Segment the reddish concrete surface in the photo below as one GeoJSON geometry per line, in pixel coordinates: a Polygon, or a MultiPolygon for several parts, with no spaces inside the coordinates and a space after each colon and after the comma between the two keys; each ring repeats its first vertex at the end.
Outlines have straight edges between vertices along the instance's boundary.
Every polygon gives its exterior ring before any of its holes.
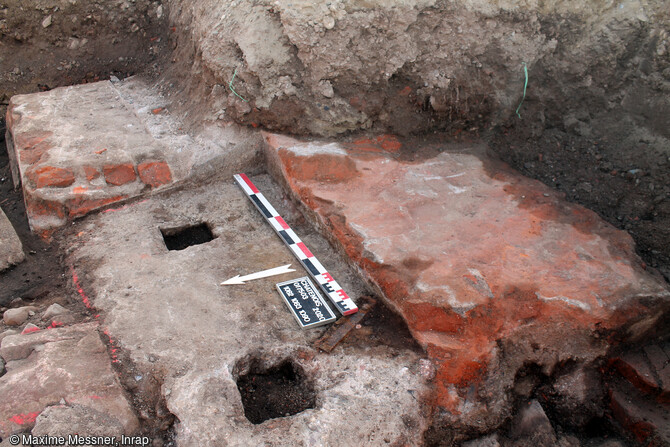
{"type": "MultiPolygon", "coordinates": [[[[485,148],[473,146],[452,151],[434,149],[432,158],[402,162],[402,149],[389,136],[343,145],[315,142],[305,143],[278,135],[265,134],[268,168],[304,206],[306,210],[401,315],[437,365],[435,404],[456,416],[472,407],[468,391],[479,387],[480,400],[502,402],[516,370],[500,372],[506,356],[518,355],[514,364],[520,367],[534,351],[558,360],[577,359],[593,345],[603,348],[619,339],[640,339],[668,308],[670,296],[662,277],[646,269],[634,251],[634,244],[627,233],[614,229],[589,210],[565,202],[556,192],[538,182],[523,177],[500,162],[485,158],[485,148]],[[529,341],[530,348],[512,354],[503,352],[506,341],[513,347],[520,336],[529,341]],[[497,376],[497,382],[486,382],[485,378],[497,376]],[[485,383],[498,383],[487,391],[485,383]]],[[[490,404],[479,415],[505,412],[505,405],[490,404]]]]}
{"type": "Polygon", "coordinates": [[[150,187],[155,188],[174,182],[167,161],[162,160],[166,148],[157,143],[133,109],[122,98],[109,81],[55,89],[47,92],[16,96],[11,99],[7,113],[8,143],[15,185],[22,184],[31,229],[46,237],[56,228],[75,218],[112,203],[142,194],[150,187]]]}

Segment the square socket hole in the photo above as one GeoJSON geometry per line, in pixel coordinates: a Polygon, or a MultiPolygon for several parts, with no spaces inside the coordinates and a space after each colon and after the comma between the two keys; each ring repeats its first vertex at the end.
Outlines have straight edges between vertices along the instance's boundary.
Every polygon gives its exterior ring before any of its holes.
{"type": "Polygon", "coordinates": [[[260,358],[251,358],[239,362],[234,369],[237,385],[240,394],[245,416],[252,424],[260,424],[266,420],[294,415],[315,407],[317,394],[312,381],[308,379],[302,367],[289,358],[278,364],[264,366],[260,358]],[[235,370],[249,369],[241,374],[235,370]]]}
{"type": "Polygon", "coordinates": [[[160,229],[166,246],[170,250],[182,250],[194,245],[203,244],[212,241],[215,237],[207,223],[199,223],[199,224],[174,228],[160,229]]]}

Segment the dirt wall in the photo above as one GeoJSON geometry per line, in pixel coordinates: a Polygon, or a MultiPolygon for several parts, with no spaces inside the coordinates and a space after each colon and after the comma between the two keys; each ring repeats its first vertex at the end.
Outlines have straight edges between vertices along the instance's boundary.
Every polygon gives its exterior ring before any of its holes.
{"type": "Polygon", "coordinates": [[[152,64],[156,61],[166,41],[167,27],[166,21],[167,13],[160,1],[137,0],[0,0],[0,112],[4,120],[4,111],[11,95],[41,91],[60,86],[107,78],[111,75],[124,77],[152,64]]]}
{"type": "Polygon", "coordinates": [[[415,0],[399,2],[385,0],[313,2],[291,0],[259,1],[170,0],[172,19],[184,40],[193,41],[194,52],[186,63],[212,74],[212,82],[225,87],[227,115],[241,122],[255,122],[272,129],[305,134],[330,135],[373,127],[404,134],[440,129],[480,127],[500,123],[513,116],[522,97],[525,79],[524,66],[528,68],[530,88],[526,102],[541,101],[546,119],[561,122],[570,115],[572,125],[586,113],[623,108],[636,115],[649,117],[648,125],[667,136],[669,113],[661,116],[653,111],[669,110],[670,100],[657,94],[668,89],[669,69],[667,34],[670,18],[662,0],[617,2],[609,1],[582,2],[552,1],[415,0]],[[235,74],[233,88],[239,97],[227,86],[235,74]]]}

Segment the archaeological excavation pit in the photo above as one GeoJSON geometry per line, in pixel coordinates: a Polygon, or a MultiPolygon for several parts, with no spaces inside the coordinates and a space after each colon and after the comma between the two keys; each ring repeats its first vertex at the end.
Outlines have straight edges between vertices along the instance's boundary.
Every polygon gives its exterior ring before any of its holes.
{"type": "Polygon", "coordinates": [[[252,424],[260,424],[271,419],[291,416],[315,407],[316,403],[316,391],[311,381],[307,378],[303,369],[289,358],[269,367],[262,367],[262,361],[254,357],[249,363],[248,371],[240,375],[236,380],[246,417],[252,424]]]}
{"type": "Polygon", "coordinates": [[[183,226],[174,228],[162,228],[160,229],[165,245],[170,251],[174,250],[178,251],[183,250],[191,246],[203,244],[213,241],[215,237],[207,223],[199,223],[199,224],[183,226]]]}
{"type": "Polygon", "coordinates": [[[40,0],[0,0],[0,127],[9,147],[0,153],[0,311],[10,311],[1,323],[0,442],[10,433],[54,434],[56,419],[82,423],[101,412],[109,433],[157,434],[168,445],[358,445],[626,447],[669,444],[670,348],[670,21],[666,1],[538,2],[333,0],[329,2],[174,0],[44,2],[40,0]],[[378,309],[351,326],[351,332],[327,353],[314,343],[329,329],[296,329],[274,285],[310,274],[294,256],[316,256],[328,275],[313,278],[316,285],[336,282],[353,301],[372,294],[394,318],[379,318],[378,309]],[[75,331],[117,391],[114,398],[82,389],[44,399],[10,383],[27,383],[38,368],[22,355],[34,351],[33,360],[74,368],[55,346],[75,331]],[[164,402],[174,426],[168,430],[146,422],[158,411],[129,398],[151,372],[162,380],[149,391],[164,402]],[[245,172],[285,221],[268,224],[231,178],[245,172]],[[223,286],[222,281],[291,264],[296,272],[223,286]],[[309,248],[293,253],[274,232],[289,226],[309,248]],[[100,355],[91,333],[104,334],[109,359],[100,355]],[[273,363],[260,356],[238,364],[241,354],[272,351],[273,363]]]}

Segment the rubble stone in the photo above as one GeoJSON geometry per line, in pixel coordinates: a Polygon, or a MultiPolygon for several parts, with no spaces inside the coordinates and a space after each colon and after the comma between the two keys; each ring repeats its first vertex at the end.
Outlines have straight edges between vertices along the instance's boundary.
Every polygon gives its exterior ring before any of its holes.
{"type": "Polygon", "coordinates": [[[47,329],[27,334],[10,335],[4,338],[0,347],[0,354],[6,361],[7,373],[0,378],[0,395],[4,396],[0,402],[0,437],[4,438],[12,432],[29,430],[35,423],[37,417],[45,408],[62,399],[69,404],[83,405],[117,420],[122,426],[126,434],[134,433],[138,427],[138,421],[111,367],[110,359],[97,331],[99,326],[95,323],[86,323],[63,328],[47,329]]]}
{"type": "Polygon", "coordinates": [[[553,428],[543,408],[537,400],[533,400],[523,405],[512,423],[510,433],[510,437],[516,440],[523,439],[527,445],[545,446],[550,447],[556,445],[557,439],[553,428]]]}
{"type": "Polygon", "coordinates": [[[9,326],[20,326],[28,319],[30,311],[35,311],[38,309],[33,306],[22,306],[24,307],[15,308],[6,310],[3,315],[3,322],[9,326]]]}
{"type": "Polygon", "coordinates": [[[114,436],[118,438],[125,434],[124,426],[115,418],[105,413],[84,405],[75,404],[71,405],[57,405],[48,407],[40,413],[31,432],[35,436],[62,436],[66,438],[69,435],[76,433],[82,436],[114,436]]]}
{"type": "Polygon", "coordinates": [[[0,334],[0,344],[2,341],[2,339],[10,335],[14,335],[19,333],[20,332],[14,329],[9,329],[1,333],[0,334]]]}
{"type": "Polygon", "coordinates": [[[553,402],[555,409],[564,423],[578,427],[586,425],[592,418],[602,416],[604,405],[604,393],[599,372],[596,368],[581,366],[574,370],[557,378],[552,386],[551,392],[557,396],[553,402]]]}
{"type": "Polygon", "coordinates": [[[659,384],[652,371],[652,369],[643,352],[635,351],[631,351],[612,359],[611,363],[613,364],[622,376],[641,391],[645,393],[653,394],[659,392],[659,384]]]}
{"type": "Polygon", "coordinates": [[[23,261],[25,257],[22,244],[14,228],[2,210],[0,208],[0,272],[23,261]]]}
{"type": "Polygon", "coordinates": [[[464,442],[461,447],[500,447],[501,445],[499,441],[499,436],[496,434],[492,434],[492,435],[464,442]]]}
{"type": "Polygon", "coordinates": [[[670,407],[659,403],[652,399],[639,394],[636,389],[629,385],[621,384],[610,391],[610,407],[615,418],[623,427],[632,433],[638,442],[648,445],[670,445],[670,426],[667,422],[670,418],[670,407]]]}
{"type": "Polygon", "coordinates": [[[665,350],[662,346],[655,344],[645,346],[644,350],[650,362],[653,367],[658,378],[661,392],[660,398],[665,402],[670,403],[670,353],[667,348],[665,350]]]}
{"type": "Polygon", "coordinates": [[[46,321],[47,320],[51,319],[52,317],[61,315],[66,313],[69,312],[68,310],[59,304],[58,303],[54,303],[48,307],[42,316],[41,319],[46,321]]]}
{"type": "Polygon", "coordinates": [[[597,445],[597,447],[626,447],[626,445],[623,441],[619,440],[607,440],[602,443],[597,445]]]}

